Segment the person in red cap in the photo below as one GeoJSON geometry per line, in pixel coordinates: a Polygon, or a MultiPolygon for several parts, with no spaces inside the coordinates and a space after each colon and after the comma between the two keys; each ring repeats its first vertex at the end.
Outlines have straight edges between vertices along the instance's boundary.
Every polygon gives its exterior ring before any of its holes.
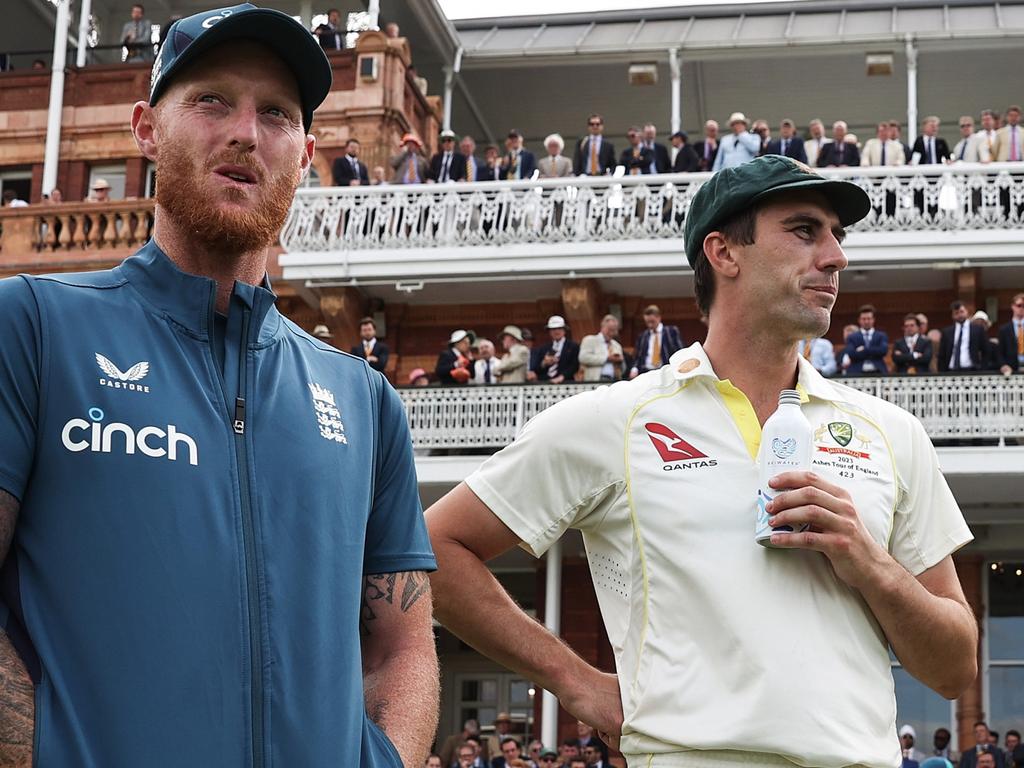
{"type": "Polygon", "coordinates": [[[422,153],[423,144],[415,134],[407,133],[401,139],[402,150],[391,158],[390,164],[394,172],[392,180],[393,184],[401,184],[424,183],[429,177],[429,167],[422,153]]]}

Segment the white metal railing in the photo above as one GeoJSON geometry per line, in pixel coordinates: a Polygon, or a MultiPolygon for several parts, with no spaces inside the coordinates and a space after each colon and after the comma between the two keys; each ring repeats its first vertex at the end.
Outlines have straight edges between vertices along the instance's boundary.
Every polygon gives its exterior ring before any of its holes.
{"type": "MultiPolygon", "coordinates": [[[[686,213],[694,195],[710,173],[607,177],[582,177],[523,181],[310,188],[298,190],[280,239],[285,251],[306,253],[349,250],[603,241],[681,237],[686,213]]],[[[853,230],[865,232],[1024,228],[1024,163],[960,164],[947,165],[880,168],[820,169],[824,176],[850,179],[867,190],[874,208],[853,230]]]]}
{"type": "MultiPolygon", "coordinates": [[[[458,388],[412,388],[399,390],[406,409],[414,444],[419,448],[442,449],[498,448],[512,442],[527,420],[558,401],[599,385],[594,384],[469,386],[458,388]]],[[[940,376],[848,378],[843,383],[895,403],[919,417],[930,437],[935,440],[1024,438],[1024,375],[1005,377],[997,375],[940,376]]]]}

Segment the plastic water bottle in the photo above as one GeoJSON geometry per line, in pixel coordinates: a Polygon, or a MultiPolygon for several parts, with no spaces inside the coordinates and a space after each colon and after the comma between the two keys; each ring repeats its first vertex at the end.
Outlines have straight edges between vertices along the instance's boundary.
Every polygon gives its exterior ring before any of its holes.
{"type": "MultiPolygon", "coordinates": [[[[769,514],[766,510],[766,505],[778,493],[786,489],[774,489],[769,486],[769,480],[781,473],[791,471],[808,471],[811,467],[813,444],[813,431],[809,422],[802,412],[800,405],[800,393],[795,390],[783,390],[780,394],[778,408],[765,424],[763,429],[758,459],[760,477],[757,501],[757,518],[755,528],[755,540],[763,546],[771,547],[770,537],[774,533],[791,533],[795,531],[790,525],[782,525],[773,529],[768,525],[769,514]]],[[[798,531],[805,530],[807,526],[801,526],[798,531]]]]}

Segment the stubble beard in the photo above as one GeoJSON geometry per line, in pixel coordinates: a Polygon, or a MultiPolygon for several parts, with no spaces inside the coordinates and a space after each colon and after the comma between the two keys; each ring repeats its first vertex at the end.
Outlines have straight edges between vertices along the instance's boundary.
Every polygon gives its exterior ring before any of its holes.
{"type": "Polygon", "coordinates": [[[275,242],[288,214],[301,174],[298,164],[293,170],[270,175],[261,170],[248,154],[225,152],[201,166],[194,163],[184,142],[175,139],[165,140],[160,149],[157,170],[156,201],[162,210],[198,249],[230,259],[240,254],[263,250],[275,242]],[[249,193],[231,188],[211,189],[211,170],[221,164],[237,165],[248,169],[257,177],[258,183],[249,193]],[[223,201],[244,203],[250,195],[258,195],[258,204],[245,208],[225,208],[223,201]]]}

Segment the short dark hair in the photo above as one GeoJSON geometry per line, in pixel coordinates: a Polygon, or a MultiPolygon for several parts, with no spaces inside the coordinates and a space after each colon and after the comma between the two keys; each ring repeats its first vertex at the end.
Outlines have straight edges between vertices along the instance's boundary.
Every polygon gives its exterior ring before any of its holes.
{"type": "MultiPolygon", "coordinates": [[[[963,308],[966,308],[966,303],[960,300],[954,300],[950,305],[950,310],[953,311],[963,308]]],[[[973,726],[977,728],[977,725],[984,725],[988,727],[986,723],[980,721],[973,726]]]]}
{"type": "Polygon", "coordinates": [[[360,143],[358,139],[354,137],[350,137],[346,142],[346,146],[347,146],[352,143],[360,144],[360,143]]]}
{"type": "Polygon", "coordinates": [[[904,316],[903,322],[906,322],[912,320],[916,323],[921,324],[916,314],[910,313],[904,316]]]}
{"type": "Polygon", "coordinates": [[[674,138],[678,138],[685,143],[688,141],[688,134],[684,131],[675,131],[670,137],[670,139],[674,138]]]}
{"type": "Polygon", "coordinates": [[[593,120],[596,119],[600,121],[603,125],[603,117],[599,114],[593,113],[588,116],[588,123],[593,120]]]}
{"type": "Polygon", "coordinates": [[[571,738],[567,738],[562,741],[562,746],[573,747],[578,747],[578,740],[571,738]]]}
{"type": "Polygon", "coordinates": [[[140,3],[134,3],[131,7],[131,9],[139,8],[144,14],[145,10],[144,6],[140,3]]]}
{"type": "Polygon", "coordinates": [[[865,304],[861,305],[858,311],[858,314],[870,313],[875,316],[876,310],[873,304],[865,304]]]}
{"type": "Polygon", "coordinates": [[[1015,111],[1019,113],[1023,112],[1022,111],[1020,106],[1016,105],[1011,105],[1007,107],[1006,112],[1015,111]]]}
{"type": "Polygon", "coordinates": [[[508,743],[510,742],[516,745],[516,747],[521,749],[521,746],[519,742],[515,737],[510,736],[506,736],[501,739],[500,744],[502,748],[508,743]]]}
{"type": "MultiPolygon", "coordinates": [[[[735,244],[750,245],[755,242],[756,222],[759,206],[755,205],[739,211],[717,226],[716,230],[722,233],[727,240],[735,244]]],[[[694,265],[694,281],[696,302],[702,314],[708,317],[715,297],[715,281],[714,272],[701,246],[694,265]]]]}
{"type": "MultiPolygon", "coordinates": [[[[979,726],[984,726],[987,730],[989,725],[984,721],[976,721],[972,727],[975,728],[979,726]]],[[[958,304],[963,305],[963,302],[954,302],[954,304],[958,304]]]]}
{"type": "Polygon", "coordinates": [[[1020,739],[1021,737],[1020,732],[1015,729],[1007,729],[1005,736],[1007,737],[1012,735],[1020,739]]]}
{"type": "Polygon", "coordinates": [[[654,315],[661,316],[661,311],[659,307],[655,304],[651,304],[646,307],[643,311],[643,316],[649,316],[654,315]]]}
{"type": "Polygon", "coordinates": [[[424,766],[425,765],[429,762],[431,758],[437,758],[440,762],[441,760],[441,756],[435,753],[430,753],[424,762],[424,766]]]}
{"type": "Polygon", "coordinates": [[[369,316],[365,316],[360,319],[359,324],[361,326],[367,324],[373,325],[375,331],[377,327],[374,318],[369,316]]]}

